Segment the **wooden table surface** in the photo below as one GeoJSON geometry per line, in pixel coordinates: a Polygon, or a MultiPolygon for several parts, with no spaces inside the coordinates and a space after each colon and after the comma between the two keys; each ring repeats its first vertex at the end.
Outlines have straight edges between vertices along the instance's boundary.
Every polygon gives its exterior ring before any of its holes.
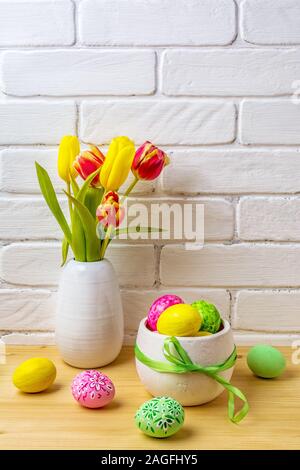
{"type": "Polygon", "coordinates": [[[291,365],[291,348],[281,348],[288,360],[287,370],[279,379],[267,380],[256,378],[248,370],[245,359],[247,348],[239,348],[239,356],[232,382],[247,395],[251,408],[247,417],[238,425],[232,424],[227,418],[227,396],[226,392],[209,404],[196,407],[185,407],[186,415],[184,427],[175,435],[168,439],[159,440],[145,436],[136,428],[133,419],[136,409],[146,400],[150,398],[137,377],[135,369],[132,348],[126,346],[117,360],[112,364],[101,369],[114,381],[117,392],[114,401],[103,409],[93,410],[83,408],[76,403],[70,394],[70,382],[78,370],[65,364],[54,347],[17,347],[8,347],[6,364],[0,365],[0,449],[166,449],[300,449],[300,365],[291,365]],[[48,357],[55,362],[57,369],[57,378],[54,385],[48,391],[38,394],[24,394],[15,389],[11,380],[13,371],[20,362],[31,357],[48,357]]]}

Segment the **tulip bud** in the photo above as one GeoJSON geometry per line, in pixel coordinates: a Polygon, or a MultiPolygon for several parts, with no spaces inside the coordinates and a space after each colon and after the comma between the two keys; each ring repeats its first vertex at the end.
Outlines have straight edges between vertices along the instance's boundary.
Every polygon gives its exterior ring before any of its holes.
{"type": "Polygon", "coordinates": [[[151,142],[147,141],[136,151],[132,166],[132,171],[135,177],[141,180],[153,180],[157,178],[160,174],[164,167],[170,163],[169,156],[168,158],[167,154],[152,144],[151,142]]]}
{"type": "Polygon", "coordinates": [[[96,215],[100,223],[106,228],[109,226],[118,227],[122,222],[124,218],[125,212],[124,207],[121,207],[119,203],[119,197],[117,193],[113,191],[109,191],[104,197],[102,203],[97,207],[96,215]]]}
{"type": "MultiPolygon", "coordinates": [[[[84,151],[77,157],[73,164],[75,169],[84,180],[102,166],[105,158],[101,151],[95,146],[90,146],[90,150],[84,151]]],[[[95,177],[91,183],[94,186],[100,186],[100,178],[98,173],[95,177]]]]}
{"type": "Polygon", "coordinates": [[[73,166],[73,163],[75,159],[80,152],[80,146],[78,138],[75,136],[64,136],[61,140],[59,147],[58,156],[58,173],[61,179],[68,183],[70,182],[71,178],[76,176],[77,174],[73,166]]]}
{"type": "Polygon", "coordinates": [[[111,142],[100,175],[100,180],[102,187],[109,191],[113,191],[118,190],[121,185],[125,182],[131,167],[134,156],[135,149],[134,144],[128,137],[116,137],[111,142]]]}

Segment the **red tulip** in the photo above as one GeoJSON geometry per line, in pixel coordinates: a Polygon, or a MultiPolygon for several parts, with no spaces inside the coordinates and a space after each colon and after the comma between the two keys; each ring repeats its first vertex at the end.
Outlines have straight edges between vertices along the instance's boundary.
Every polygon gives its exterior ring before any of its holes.
{"type": "MultiPolygon", "coordinates": [[[[103,165],[105,157],[99,149],[95,146],[90,146],[90,150],[84,151],[77,157],[73,164],[75,169],[84,180],[91,174],[103,165]]],[[[91,184],[94,186],[100,186],[99,173],[93,180],[91,184]]]]}
{"type": "Polygon", "coordinates": [[[121,207],[119,203],[119,197],[117,193],[113,191],[109,191],[104,197],[102,203],[97,207],[96,215],[100,223],[106,228],[111,225],[114,227],[118,227],[124,219],[125,211],[124,207],[121,207]]]}
{"type": "Polygon", "coordinates": [[[132,166],[132,171],[136,178],[143,180],[153,180],[157,178],[160,174],[164,167],[169,164],[170,160],[166,153],[161,150],[152,144],[151,142],[147,141],[136,151],[132,166]]]}

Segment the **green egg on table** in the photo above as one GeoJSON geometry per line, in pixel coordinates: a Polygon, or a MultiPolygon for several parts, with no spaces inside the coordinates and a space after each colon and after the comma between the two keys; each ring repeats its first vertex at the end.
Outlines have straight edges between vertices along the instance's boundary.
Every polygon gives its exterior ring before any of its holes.
{"type": "Polygon", "coordinates": [[[248,366],[253,373],[257,376],[263,378],[274,378],[279,376],[284,370],[286,366],[286,361],[282,353],[277,349],[269,345],[260,344],[251,348],[248,353],[247,358],[247,362],[248,366]]]}
{"type": "Polygon", "coordinates": [[[201,325],[200,330],[208,332],[213,334],[219,331],[221,323],[221,317],[216,307],[212,304],[204,300],[198,300],[191,304],[198,312],[201,318],[201,325]]]}
{"type": "Polygon", "coordinates": [[[184,423],[184,410],[180,403],[170,397],[157,397],[143,403],[137,411],[135,415],[135,423],[140,430],[147,435],[157,438],[166,438],[178,432],[184,423]]]}

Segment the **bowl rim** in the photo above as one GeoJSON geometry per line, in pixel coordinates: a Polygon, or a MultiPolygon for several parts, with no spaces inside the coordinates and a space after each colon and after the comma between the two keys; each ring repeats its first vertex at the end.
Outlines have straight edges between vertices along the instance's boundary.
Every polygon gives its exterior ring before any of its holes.
{"type": "MultiPolygon", "coordinates": [[[[222,319],[223,326],[222,330],[214,334],[206,336],[177,336],[176,338],[180,340],[180,342],[191,341],[199,341],[197,342],[206,341],[212,341],[217,338],[219,338],[231,331],[231,326],[228,320],[222,319]]],[[[155,339],[160,338],[162,339],[170,337],[172,335],[165,335],[160,333],[149,330],[146,325],[147,317],[145,317],[140,321],[139,330],[142,330],[146,334],[153,338],[153,334],[155,339]]]]}

